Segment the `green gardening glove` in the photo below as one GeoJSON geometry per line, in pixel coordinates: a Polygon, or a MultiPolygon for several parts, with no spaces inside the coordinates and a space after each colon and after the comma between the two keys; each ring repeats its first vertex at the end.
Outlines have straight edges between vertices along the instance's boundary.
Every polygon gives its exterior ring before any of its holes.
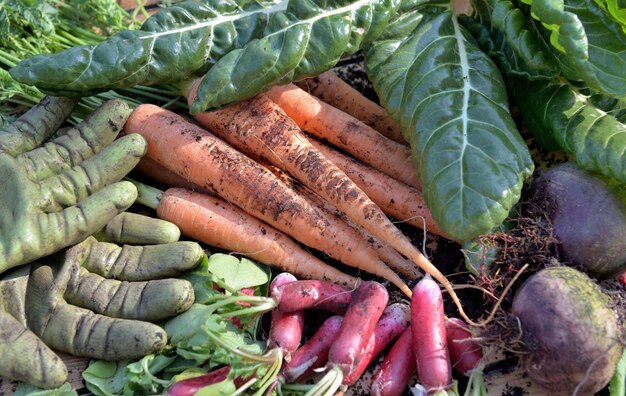
{"type": "Polygon", "coordinates": [[[177,242],[180,232],[176,226],[166,221],[125,212],[111,220],[103,231],[96,234],[110,241],[105,243],[91,236],[79,244],[42,258],[33,263],[8,271],[0,281],[0,352],[3,362],[0,366],[1,377],[29,383],[37,387],[47,389],[57,388],[67,381],[67,367],[54,351],[61,351],[75,355],[108,360],[137,359],[160,350],[166,345],[167,335],[162,328],[150,322],[171,317],[189,308],[194,301],[193,287],[187,280],[171,278],[189,270],[198,265],[204,254],[200,245],[194,242],[177,242]],[[118,245],[130,241],[135,245],[118,245]]]}
{"type": "Polygon", "coordinates": [[[0,273],[18,265],[30,262],[81,241],[102,227],[115,216],[128,208],[136,198],[136,189],[130,182],[119,182],[137,163],[146,152],[147,144],[141,136],[134,134],[115,140],[131,111],[127,104],[120,100],[111,100],[103,104],[81,123],[53,139],[49,140],[70,114],[77,102],[75,98],[45,97],[42,101],[16,120],[0,129],[0,179],[2,183],[0,190],[0,273]]]}

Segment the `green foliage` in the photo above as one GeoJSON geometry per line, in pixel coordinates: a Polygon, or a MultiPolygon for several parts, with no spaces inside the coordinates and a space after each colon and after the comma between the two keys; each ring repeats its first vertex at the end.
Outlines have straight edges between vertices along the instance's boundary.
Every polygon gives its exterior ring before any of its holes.
{"type": "Polygon", "coordinates": [[[435,218],[446,234],[458,240],[466,240],[489,231],[501,223],[519,198],[523,181],[529,176],[533,168],[529,153],[516,128],[508,108],[506,90],[498,70],[493,63],[480,49],[446,3],[434,1],[414,1],[411,8],[406,1],[404,7],[379,38],[365,51],[367,72],[385,108],[401,124],[405,138],[410,143],[419,176],[422,181],[425,201],[435,218]]]}

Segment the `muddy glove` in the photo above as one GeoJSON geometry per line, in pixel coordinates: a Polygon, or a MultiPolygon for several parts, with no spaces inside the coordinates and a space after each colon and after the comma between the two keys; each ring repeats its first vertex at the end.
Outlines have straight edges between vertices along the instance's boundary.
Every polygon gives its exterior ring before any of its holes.
{"type": "Polygon", "coordinates": [[[147,150],[146,141],[139,135],[129,135],[114,141],[132,110],[122,100],[110,100],[102,105],[80,124],[52,140],[48,141],[70,114],[78,100],[72,98],[46,97],[17,120],[0,129],[0,220],[0,273],[18,265],[30,262],[81,241],[102,227],[116,215],[128,208],[136,198],[136,189],[130,182],[119,182],[137,163],[147,150]]]}
{"type": "Polygon", "coordinates": [[[197,265],[204,255],[201,247],[196,242],[175,242],[180,234],[176,226],[162,220],[124,212],[112,220],[101,234],[118,243],[102,242],[90,237],[76,245],[40,259],[34,263],[8,271],[0,282],[0,356],[4,357],[0,370],[0,376],[28,383],[41,388],[57,388],[67,380],[67,370],[63,362],[52,350],[63,351],[74,355],[108,360],[137,359],[162,349],[166,345],[167,337],[163,329],[149,322],[171,317],[189,308],[195,299],[192,286],[187,280],[168,278],[189,270],[197,265]],[[156,245],[117,245],[128,241],[152,243],[156,245]]]}

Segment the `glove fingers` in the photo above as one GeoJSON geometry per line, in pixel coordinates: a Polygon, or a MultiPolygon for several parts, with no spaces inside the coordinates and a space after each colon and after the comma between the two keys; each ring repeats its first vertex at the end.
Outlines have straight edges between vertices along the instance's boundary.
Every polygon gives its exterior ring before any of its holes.
{"type": "Polygon", "coordinates": [[[92,194],[111,184],[120,180],[129,172],[130,172],[147,150],[147,144],[144,138],[136,134],[132,134],[119,139],[109,145],[99,153],[68,170],[58,175],[53,176],[40,183],[41,193],[42,198],[40,204],[41,209],[46,212],[53,212],[61,210],[65,207],[75,205],[92,194]]]}
{"type": "Polygon", "coordinates": [[[174,224],[170,222],[156,218],[137,214],[129,212],[124,212],[115,217],[100,231],[93,236],[100,241],[123,244],[141,245],[158,244],[162,244],[176,242],[180,237],[180,229],[174,224]]]}
{"type": "Polygon", "coordinates": [[[135,359],[160,350],[165,346],[167,339],[165,331],[160,327],[148,322],[112,318],[94,313],[89,310],[68,304],[63,298],[66,289],[63,280],[56,279],[66,274],[65,283],[72,277],[69,275],[78,264],[76,259],[63,265],[63,269],[59,272],[47,265],[38,266],[31,271],[26,294],[26,302],[28,309],[26,313],[28,327],[52,349],[69,353],[73,355],[109,360],[135,359]]]}
{"type": "Polygon", "coordinates": [[[66,208],[61,212],[42,214],[38,217],[39,228],[43,230],[51,230],[43,235],[41,246],[37,250],[41,256],[47,255],[83,240],[101,228],[114,217],[125,210],[133,204],[137,196],[137,191],[134,185],[129,182],[124,181],[112,184],[83,200],[77,205],[66,208]]]}
{"type": "Polygon", "coordinates": [[[83,121],[60,136],[38,148],[24,153],[18,159],[32,181],[39,181],[75,166],[98,153],[115,139],[130,114],[131,110],[127,103],[121,100],[114,99],[104,103],[95,110],[83,121]]]}
{"type": "Polygon", "coordinates": [[[50,389],[60,387],[67,379],[68,372],[64,362],[32,332],[27,329],[17,319],[0,309],[0,356],[2,356],[2,364],[0,364],[0,377],[22,382],[26,382],[43,389],[50,389]]]}
{"type": "Polygon", "coordinates": [[[168,318],[176,315],[188,309],[194,303],[194,293],[192,284],[185,280],[173,278],[140,282],[123,282],[111,279],[106,279],[96,274],[91,273],[83,268],[77,282],[69,285],[64,297],[68,303],[89,309],[95,312],[110,317],[154,321],[168,318]]]}
{"type": "Polygon", "coordinates": [[[175,277],[197,266],[204,255],[202,248],[198,243],[185,241],[166,244],[143,246],[126,245],[122,247],[105,242],[93,244],[88,256],[83,264],[83,267],[106,278],[114,278],[127,281],[143,281],[161,278],[175,277]]]}
{"type": "Polygon", "coordinates": [[[63,301],[47,312],[35,313],[45,315],[49,317],[45,327],[33,330],[47,345],[56,350],[67,352],[73,355],[108,360],[138,359],[148,354],[158,352],[166,345],[167,335],[163,329],[152,323],[133,320],[111,318],[103,315],[96,314],[89,310],[68,304],[63,301]]]}
{"type": "Polygon", "coordinates": [[[4,151],[15,157],[20,154],[33,149],[39,146],[51,135],[55,132],[71,113],[74,107],[78,102],[78,98],[57,97],[45,96],[38,104],[34,106],[16,120],[0,129],[0,150],[4,151]]]}

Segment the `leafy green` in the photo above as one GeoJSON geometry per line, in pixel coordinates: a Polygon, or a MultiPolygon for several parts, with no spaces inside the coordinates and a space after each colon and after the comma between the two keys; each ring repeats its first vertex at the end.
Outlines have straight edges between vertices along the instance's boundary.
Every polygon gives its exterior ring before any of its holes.
{"type": "Polygon", "coordinates": [[[502,223],[515,203],[519,200],[523,181],[532,173],[533,165],[527,148],[518,132],[508,109],[506,89],[496,66],[478,47],[474,39],[460,23],[446,1],[405,1],[399,13],[376,41],[365,50],[367,73],[386,109],[402,126],[406,140],[410,142],[417,170],[423,185],[424,198],[434,217],[447,235],[459,240],[467,240],[487,232],[502,223]]]}
{"type": "Polygon", "coordinates": [[[541,22],[541,26],[536,29],[549,31],[549,40],[555,50],[553,52],[559,63],[564,76],[573,81],[582,81],[589,87],[606,94],[617,96],[626,96],[626,76],[623,72],[626,68],[626,33],[621,25],[614,20],[610,15],[606,14],[594,0],[528,0],[531,5],[531,14],[541,22]]]}
{"type": "Polygon", "coordinates": [[[599,109],[592,104],[570,84],[561,80],[540,81],[532,82],[521,79],[513,79],[512,92],[516,99],[525,122],[537,127],[531,131],[542,139],[541,135],[547,135],[556,141],[559,147],[573,156],[575,160],[582,168],[597,172],[626,184],[626,125],[620,122],[613,116],[599,109]]]}
{"type": "Polygon", "coordinates": [[[197,96],[191,107],[191,112],[196,113],[248,98],[268,89],[273,85],[279,85],[304,77],[319,74],[333,67],[343,56],[353,54],[380,34],[399,5],[399,0],[335,0],[322,2],[308,1],[291,1],[285,13],[277,13],[270,19],[262,37],[251,41],[242,48],[233,50],[220,59],[207,73],[198,87],[197,96]]]}
{"type": "Polygon", "coordinates": [[[610,396],[618,396],[626,394],[626,349],[622,352],[622,356],[619,361],[615,372],[609,384],[609,388],[610,396]]]}
{"type": "Polygon", "coordinates": [[[16,388],[13,393],[14,396],[77,396],[78,394],[71,386],[69,383],[64,383],[61,387],[53,389],[41,389],[25,383],[20,383],[16,388]]]}
{"type": "MultiPolygon", "coordinates": [[[[240,260],[227,254],[214,254],[209,258],[205,255],[200,265],[183,277],[192,282],[197,299],[190,309],[167,321],[162,325],[168,335],[168,344],[161,352],[143,357],[136,361],[127,361],[116,364],[100,361],[91,362],[83,375],[89,389],[97,395],[136,394],[159,394],[172,383],[208,371],[217,366],[230,365],[232,375],[246,377],[254,375],[260,379],[274,368],[276,355],[264,355],[265,343],[256,339],[257,327],[260,315],[275,306],[266,296],[270,275],[267,269],[247,259],[240,260]],[[244,287],[254,287],[254,296],[249,296],[238,293],[244,287]],[[231,292],[221,293],[218,283],[232,288],[231,292]],[[241,303],[247,302],[250,307],[241,303]]],[[[225,382],[221,385],[227,388],[233,385],[225,382]]],[[[264,383],[259,379],[258,384],[264,383]]]]}
{"type": "Polygon", "coordinates": [[[20,82],[39,87],[43,92],[69,95],[90,94],[114,88],[131,87],[138,84],[164,84],[180,81],[205,72],[214,63],[232,49],[239,48],[252,39],[261,35],[268,21],[269,15],[285,9],[288,2],[267,0],[261,1],[208,0],[203,2],[187,1],[164,9],[147,19],[139,29],[122,31],[95,45],[76,46],[55,54],[39,55],[26,59],[11,69],[11,75],[20,82]],[[56,69],[65,71],[55,74],[56,69]]]}

